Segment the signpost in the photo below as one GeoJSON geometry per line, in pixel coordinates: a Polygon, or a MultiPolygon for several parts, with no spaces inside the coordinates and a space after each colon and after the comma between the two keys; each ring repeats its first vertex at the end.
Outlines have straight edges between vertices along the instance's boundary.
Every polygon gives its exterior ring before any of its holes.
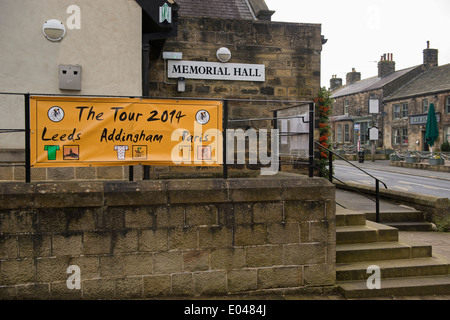
{"type": "Polygon", "coordinates": [[[379,132],[378,128],[375,127],[375,116],[379,114],[380,110],[380,101],[378,98],[372,97],[370,98],[369,99],[369,113],[372,114],[372,125],[370,129],[369,130],[369,139],[371,142],[371,152],[372,162],[376,161],[375,160],[375,141],[379,141],[379,132]]]}
{"type": "Polygon", "coordinates": [[[60,167],[149,165],[220,166],[222,161],[222,101],[216,101],[133,99],[98,98],[58,97],[30,97],[31,167],[60,167]]]}

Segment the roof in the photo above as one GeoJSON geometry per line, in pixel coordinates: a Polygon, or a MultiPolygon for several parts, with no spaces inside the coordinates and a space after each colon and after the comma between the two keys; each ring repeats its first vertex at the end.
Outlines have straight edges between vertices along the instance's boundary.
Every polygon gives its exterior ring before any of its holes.
{"type": "Polygon", "coordinates": [[[332,94],[331,98],[336,98],[353,94],[369,91],[376,90],[382,88],[386,85],[418,67],[419,66],[414,66],[416,67],[412,67],[394,72],[386,76],[381,78],[377,76],[362,80],[346,86],[338,90],[332,94]]]}
{"type": "Polygon", "coordinates": [[[180,7],[179,12],[179,16],[200,17],[232,19],[236,19],[255,20],[255,16],[249,4],[248,0],[175,0],[180,7]]]}
{"type": "Polygon", "coordinates": [[[444,91],[450,91],[450,63],[445,65],[431,68],[422,73],[404,86],[391,95],[385,98],[385,101],[392,100],[396,100],[409,97],[416,96],[424,95],[432,93],[436,93],[444,91]]]}

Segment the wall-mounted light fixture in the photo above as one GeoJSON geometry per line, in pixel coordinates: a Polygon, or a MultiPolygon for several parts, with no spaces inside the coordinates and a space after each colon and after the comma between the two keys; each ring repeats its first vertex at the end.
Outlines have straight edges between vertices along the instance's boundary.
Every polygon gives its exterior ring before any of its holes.
{"type": "Polygon", "coordinates": [[[42,29],[43,33],[48,40],[56,42],[62,40],[66,33],[66,29],[64,25],[61,21],[54,19],[50,19],[45,22],[42,29]]]}
{"type": "Polygon", "coordinates": [[[224,63],[227,62],[231,59],[231,51],[227,48],[223,47],[219,49],[218,50],[216,55],[217,55],[218,60],[224,63]]]}
{"type": "Polygon", "coordinates": [[[178,92],[185,92],[185,78],[183,77],[179,77],[178,80],[178,92]]]}
{"type": "Polygon", "coordinates": [[[178,78],[178,82],[176,83],[169,82],[167,79],[166,70],[167,72],[167,60],[182,60],[183,55],[182,52],[162,52],[162,57],[164,61],[164,83],[170,85],[178,85],[178,92],[185,92],[185,78],[178,78]]]}

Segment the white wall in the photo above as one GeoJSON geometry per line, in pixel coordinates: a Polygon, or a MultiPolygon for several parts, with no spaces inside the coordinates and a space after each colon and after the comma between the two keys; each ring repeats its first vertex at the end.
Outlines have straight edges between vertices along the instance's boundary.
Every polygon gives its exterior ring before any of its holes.
{"type": "MultiPolygon", "coordinates": [[[[52,94],[87,95],[128,95],[133,96],[142,94],[141,81],[142,8],[133,0],[0,0],[0,92],[26,92],[52,94]],[[62,64],[75,65],[82,65],[82,91],[69,91],[59,90],[58,66],[62,64]],[[42,26],[47,19],[57,19],[65,24],[67,31],[65,38],[59,42],[52,42],[46,39],[42,32],[42,26]],[[77,5],[80,9],[80,29],[69,30],[67,20],[73,15],[66,10],[71,5],[77,5]]],[[[23,97],[4,97],[0,96],[0,128],[23,128],[23,97]]],[[[23,135],[17,134],[0,135],[0,149],[24,149],[23,135]]]]}

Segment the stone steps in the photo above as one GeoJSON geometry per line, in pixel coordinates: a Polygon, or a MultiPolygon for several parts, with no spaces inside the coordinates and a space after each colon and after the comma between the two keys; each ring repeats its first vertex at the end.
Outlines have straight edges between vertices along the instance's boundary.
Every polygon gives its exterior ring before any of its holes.
{"type": "Polygon", "coordinates": [[[381,289],[368,289],[367,286],[366,281],[347,281],[339,283],[339,288],[346,299],[361,298],[395,296],[413,296],[436,295],[448,295],[450,292],[450,275],[443,275],[435,276],[417,277],[401,277],[381,280],[381,289]]]}
{"type": "Polygon", "coordinates": [[[392,226],[365,220],[366,214],[339,208],[336,215],[336,280],[339,288],[345,298],[362,298],[398,295],[450,294],[450,261],[432,254],[432,247],[428,244],[400,241],[398,237],[398,229],[392,226]],[[381,289],[368,289],[367,280],[373,273],[367,267],[376,266],[380,268],[380,279],[381,289]]]}
{"type": "MultiPolygon", "coordinates": [[[[386,211],[380,212],[379,218],[379,222],[396,228],[401,231],[433,231],[433,225],[430,223],[425,221],[425,217],[421,211],[411,210],[407,210],[403,211],[386,211]]],[[[376,221],[376,212],[365,212],[367,220],[376,221]]]]}

